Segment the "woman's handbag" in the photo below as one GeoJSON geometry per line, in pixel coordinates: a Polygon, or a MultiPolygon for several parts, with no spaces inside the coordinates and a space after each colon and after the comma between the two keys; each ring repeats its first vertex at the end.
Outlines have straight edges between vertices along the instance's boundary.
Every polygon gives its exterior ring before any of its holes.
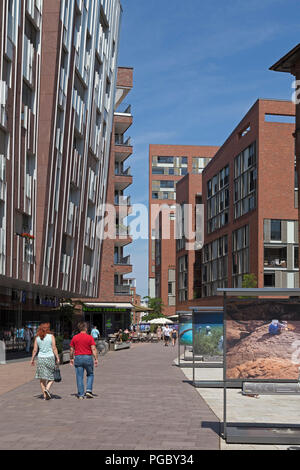
{"type": "Polygon", "coordinates": [[[56,365],[54,372],[54,381],[57,383],[61,382],[62,380],[60,369],[58,365],[56,365]]]}

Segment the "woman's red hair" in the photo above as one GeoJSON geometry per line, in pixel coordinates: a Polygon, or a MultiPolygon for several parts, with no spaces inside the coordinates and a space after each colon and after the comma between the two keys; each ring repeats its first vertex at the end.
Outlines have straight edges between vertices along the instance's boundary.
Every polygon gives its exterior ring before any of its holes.
{"type": "Polygon", "coordinates": [[[43,340],[47,334],[52,334],[50,330],[50,323],[44,323],[40,325],[37,332],[37,337],[40,337],[41,340],[43,340]]]}

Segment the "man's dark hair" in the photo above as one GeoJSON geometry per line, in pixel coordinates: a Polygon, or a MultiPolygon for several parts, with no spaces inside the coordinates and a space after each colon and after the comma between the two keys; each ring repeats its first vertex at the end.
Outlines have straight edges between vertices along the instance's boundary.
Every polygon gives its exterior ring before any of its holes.
{"type": "Polygon", "coordinates": [[[77,327],[79,331],[80,332],[81,332],[87,329],[88,327],[87,328],[87,323],[85,322],[80,322],[77,327]]]}

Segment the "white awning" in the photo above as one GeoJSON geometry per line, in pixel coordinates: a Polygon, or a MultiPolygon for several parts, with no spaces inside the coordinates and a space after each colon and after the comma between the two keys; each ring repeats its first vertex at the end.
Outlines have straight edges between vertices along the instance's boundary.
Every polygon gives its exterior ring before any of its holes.
{"type": "Polygon", "coordinates": [[[121,308],[132,309],[133,307],[134,306],[130,303],[89,303],[85,302],[84,304],[86,307],[97,308],[110,308],[108,307],[117,308],[121,308]]]}

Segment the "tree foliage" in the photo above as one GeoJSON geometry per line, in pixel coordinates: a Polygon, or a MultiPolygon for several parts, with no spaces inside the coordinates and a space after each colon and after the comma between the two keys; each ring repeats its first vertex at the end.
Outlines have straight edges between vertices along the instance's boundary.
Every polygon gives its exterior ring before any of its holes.
{"type": "Polygon", "coordinates": [[[257,278],[255,274],[245,274],[243,277],[242,289],[243,288],[257,288],[258,284],[257,278]]]}
{"type": "Polygon", "coordinates": [[[148,307],[153,310],[143,317],[143,321],[148,322],[154,319],[161,318],[165,316],[163,312],[164,308],[163,302],[161,298],[152,298],[148,296],[144,297],[144,299],[148,301],[148,307]]]}

